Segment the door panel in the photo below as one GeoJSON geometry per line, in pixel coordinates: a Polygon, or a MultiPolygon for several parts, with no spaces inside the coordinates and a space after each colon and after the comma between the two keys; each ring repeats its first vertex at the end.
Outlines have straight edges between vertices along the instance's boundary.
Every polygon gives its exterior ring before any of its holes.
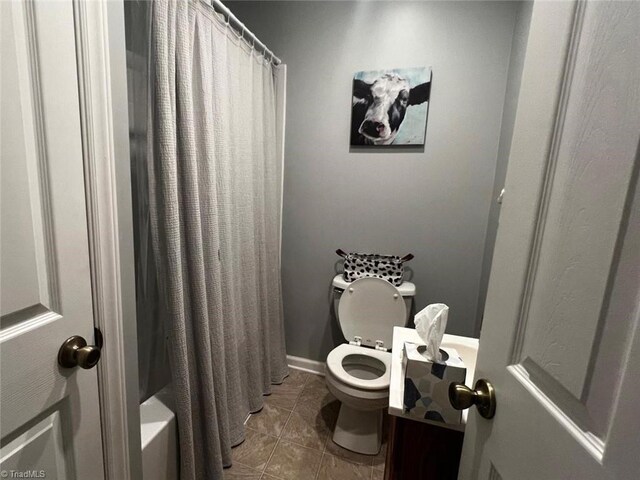
{"type": "MultiPolygon", "coordinates": [[[[633,139],[638,130],[638,122],[629,122],[638,114],[636,101],[611,103],[617,89],[637,82],[632,64],[628,64],[623,35],[604,43],[602,37],[609,34],[597,20],[597,8],[587,5],[569,91],[564,108],[564,124],[556,146],[557,150],[546,184],[533,257],[516,346],[514,362],[529,359],[542,371],[554,379],[574,397],[580,400],[587,388],[588,370],[604,302],[607,298],[608,281],[615,266],[614,256],[634,165],[637,145],[624,140],[633,139]]],[[[633,19],[621,17],[609,21],[623,24],[633,19]]]]}
{"type": "Polygon", "coordinates": [[[35,472],[35,478],[58,479],[63,480],[67,478],[72,478],[72,466],[67,465],[64,450],[65,440],[59,411],[54,411],[11,441],[3,448],[2,469],[6,471],[27,472],[35,472]]]}
{"type": "Polygon", "coordinates": [[[104,478],[96,370],[64,369],[58,366],[57,357],[61,344],[71,335],[80,335],[93,343],[93,318],[87,232],[73,9],[72,2],[39,2],[1,2],[2,16],[2,199],[1,209],[2,229],[2,317],[0,322],[1,396],[0,406],[2,439],[0,455],[3,470],[32,471],[44,470],[47,478],[104,478]]]}
{"type": "MultiPolygon", "coordinates": [[[[46,241],[45,228],[50,237],[50,224],[51,212],[43,212],[44,200],[49,201],[47,165],[38,165],[36,127],[37,123],[29,94],[24,98],[26,105],[22,105],[21,92],[24,88],[25,72],[19,72],[17,53],[18,42],[23,49],[27,39],[16,39],[10,5],[3,5],[3,12],[3,65],[7,67],[2,69],[2,118],[3,136],[2,153],[5,160],[2,164],[2,230],[1,234],[2,248],[2,301],[1,310],[3,318],[22,309],[38,306],[50,308],[50,296],[49,285],[56,285],[55,272],[48,268],[47,262],[52,256],[47,250],[50,243],[46,241]]],[[[26,67],[25,59],[21,59],[22,70],[26,67]]]]}
{"type": "Polygon", "coordinates": [[[640,127],[640,2],[581,1],[577,2],[537,2],[534,6],[501,217],[480,343],[476,378],[487,377],[496,387],[498,406],[494,420],[485,420],[473,412],[466,432],[460,478],[549,479],[627,479],[627,472],[640,471],[640,460],[622,453],[622,449],[640,449],[640,439],[629,434],[639,423],[621,407],[629,397],[638,397],[639,364],[630,360],[638,347],[638,303],[640,299],[640,204],[638,182],[640,127]],[[632,444],[624,446],[621,438],[633,438],[632,444]]]}

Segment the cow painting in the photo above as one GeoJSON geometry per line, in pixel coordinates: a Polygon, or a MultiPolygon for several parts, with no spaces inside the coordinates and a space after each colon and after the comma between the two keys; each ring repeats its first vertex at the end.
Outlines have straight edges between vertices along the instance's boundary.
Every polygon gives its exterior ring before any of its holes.
{"type": "Polygon", "coordinates": [[[351,145],[423,145],[425,141],[426,122],[431,86],[431,68],[407,68],[381,71],[358,72],[354,77],[353,86],[351,133],[351,145]]]}

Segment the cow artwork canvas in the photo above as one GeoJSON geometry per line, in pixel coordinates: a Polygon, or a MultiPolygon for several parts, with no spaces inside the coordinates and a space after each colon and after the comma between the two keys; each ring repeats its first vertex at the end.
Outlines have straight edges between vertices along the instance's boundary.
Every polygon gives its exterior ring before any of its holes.
{"type": "Polygon", "coordinates": [[[431,86],[431,67],[426,67],[370,71],[363,71],[355,73],[353,83],[351,135],[351,145],[424,145],[425,139],[428,108],[431,86]]]}

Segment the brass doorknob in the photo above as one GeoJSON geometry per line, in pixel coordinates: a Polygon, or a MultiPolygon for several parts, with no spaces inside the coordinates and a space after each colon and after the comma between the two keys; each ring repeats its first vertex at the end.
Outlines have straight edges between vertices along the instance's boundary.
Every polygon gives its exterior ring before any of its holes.
{"type": "Polygon", "coordinates": [[[496,405],[496,399],[495,390],[491,383],[485,379],[479,379],[476,383],[473,390],[463,384],[458,382],[454,382],[449,385],[449,400],[454,409],[459,410],[463,410],[469,408],[475,404],[479,413],[483,418],[491,419],[495,415],[496,405]]]}
{"type": "Polygon", "coordinates": [[[78,366],[84,369],[89,369],[95,366],[100,359],[101,351],[98,346],[88,345],[84,338],[76,335],[71,337],[64,342],[61,347],[58,354],[58,361],[59,365],[65,368],[72,368],[78,366]]]}

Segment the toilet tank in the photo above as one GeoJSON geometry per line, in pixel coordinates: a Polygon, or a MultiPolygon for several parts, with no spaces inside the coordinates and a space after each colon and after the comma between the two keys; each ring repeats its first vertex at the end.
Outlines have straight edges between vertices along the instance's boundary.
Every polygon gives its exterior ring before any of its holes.
{"type": "MultiPolygon", "coordinates": [[[[400,286],[396,287],[398,291],[402,296],[405,303],[407,313],[407,317],[405,322],[405,326],[410,324],[413,298],[414,298],[416,289],[414,284],[412,282],[404,281],[400,286]]],[[[338,307],[340,299],[345,289],[349,286],[350,282],[345,281],[342,275],[340,274],[335,276],[332,282],[333,288],[333,305],[336,318],[338,318],[338,307]]]]}

